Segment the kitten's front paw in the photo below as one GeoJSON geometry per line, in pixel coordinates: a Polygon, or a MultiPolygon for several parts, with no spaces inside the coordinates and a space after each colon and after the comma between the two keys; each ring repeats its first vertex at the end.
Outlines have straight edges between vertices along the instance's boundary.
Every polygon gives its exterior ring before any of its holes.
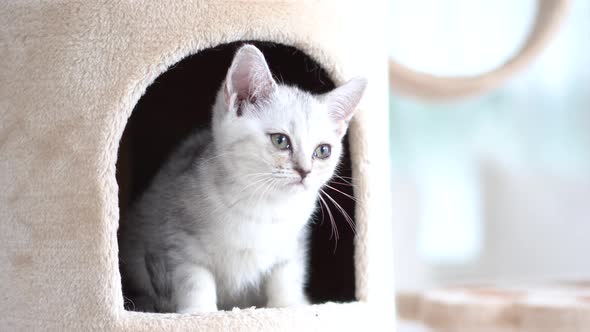
{"type": "Polygon", "coordinates": [[[268,300],[266,307],[271,308],[281,308],[286,307],[301,306],[310,304],[310,302],[304,297],[299,297],[297,298],[272,298],[268,300]]]}
{"type": "Polygon", "coordinates": [[[212,304],[207,305],[196,305],[178,309],[177,312],[181,314],[194,314],[201,313],[214,312],[218,310],[216,304],[212,304]]]}

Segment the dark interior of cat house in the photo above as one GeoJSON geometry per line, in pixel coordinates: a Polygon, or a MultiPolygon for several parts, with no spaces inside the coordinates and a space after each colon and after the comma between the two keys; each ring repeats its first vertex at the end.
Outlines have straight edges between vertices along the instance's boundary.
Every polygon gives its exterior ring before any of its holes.
{"type": "MultiPolygon", "coordinates": [[[[121,223],[125,222],[125,210],[144,190],[174,148],[195,129],[208,127],[211,117],[210,108],[219,89],[236,50],[243,42],[221,45],[190,56],[174,65],[161,75],[151,84],[134,109],[124,132],[119,151],[117,166],[117,179],[119,186],[119,202],[121,214],[121,223]]],[[[328,199],[324,199],[338,227],[338,239],[335,238],[326,207],[314,214],[310,241],[307,294],[312,303],[320,303],[328,301],[346,302],[355,300],[354,251],[354,232],[336,206],[328,199]]],[[[299,87],[314,94],[324,93],[334,88],[334,84],[321,66],[296,48],[267,42],[249,42],[256,45],[264,54],[274,77],[278,82],[299,87]]],[[[324,189],[354,220],[354,201],[346,195],[353,195],[352,185],[346,185],[352,175],[347,136],[344,140],[345,151],[337,177],[329,185],[338,190],[324,189]]]]}

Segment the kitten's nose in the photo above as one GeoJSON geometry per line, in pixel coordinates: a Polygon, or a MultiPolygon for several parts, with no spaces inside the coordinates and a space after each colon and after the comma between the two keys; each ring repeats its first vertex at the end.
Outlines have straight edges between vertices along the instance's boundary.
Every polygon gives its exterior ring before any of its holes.
{"type": "Polygon", "coordinates": [[[294,170],[298,172],[301,177],[301,180],[305,179],[305,178],[310,172],[310,170],[307,170],[299,167],[295,167],[294,170]]]}

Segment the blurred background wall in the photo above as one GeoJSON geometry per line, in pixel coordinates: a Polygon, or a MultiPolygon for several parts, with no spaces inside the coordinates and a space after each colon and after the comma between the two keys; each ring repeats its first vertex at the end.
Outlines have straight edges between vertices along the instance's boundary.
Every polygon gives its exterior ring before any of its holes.
{"type": "MultiPolygon", "coordinates": [[[[590,278],[590,0],[572,0],[568,16],[563,26],[547,49],[524,71],[520,72],[503,86],[480,96],[460,100],[441,102],[425,102],[393,93],[391,97],[391,139],[394,234],[396,255],[397,289],[419,289],[452,283],[496,281],[519,281],[590,278]]],[[[446,75],[472,75],[494,68],[519,48],[534,20],[535,0],[486,0],[391,0],[390,53],[397,60],[417,70],[446,75]]]]}

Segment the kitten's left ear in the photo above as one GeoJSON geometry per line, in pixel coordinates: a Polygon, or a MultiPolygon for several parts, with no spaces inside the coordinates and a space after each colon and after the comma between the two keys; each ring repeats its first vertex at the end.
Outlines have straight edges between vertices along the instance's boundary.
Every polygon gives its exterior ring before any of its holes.
{"type": "Polygon", "coordinates": [[[354,114],[363,94],[367,84],[367,79],[360,77],[355,77],[339,87],[325,95],[325,97],[331,117],[338,123],[338,132],[340,136],[343,136],[346,131],[349,122],[354,114]]]}
{"type": "Polygon", "coordinates": [[[239,113],[241,103],[245,101],[253,103],[260,99],[267,98],[274,90],[276,85],[263,54],[259,49],[252,45],[247,44],[241,47],[236,53],[227,74],[224,89],[226,103],[234,110],[236,105],[239,113]]]}

